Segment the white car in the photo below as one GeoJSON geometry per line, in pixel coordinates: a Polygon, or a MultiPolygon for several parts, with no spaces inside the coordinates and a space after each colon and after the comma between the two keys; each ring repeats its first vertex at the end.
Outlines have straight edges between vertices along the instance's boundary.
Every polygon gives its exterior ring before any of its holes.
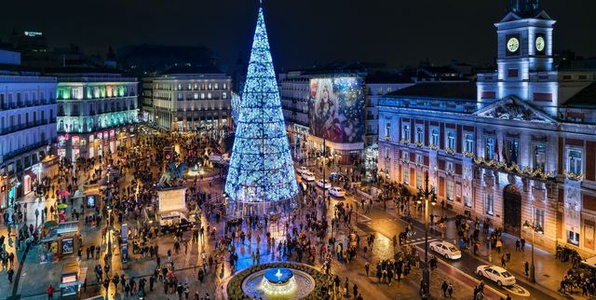
{"type": "Polygon", "coordinates": [[[330,188],[331,188],[331,184],[327,181],[325,179],[324,183],[323,180],[318,180],[316,183],[317,186],[321,188],[324,188],[326,190],[330,188]]]}
{"type": "Polygon", "coordinates": [[[302,179],[305,181],[310,182],[315,181],[315,176],[313,172],[308,171],[303,173],[302,174],[302,179]]]}
{"type": "Polygon", "coordinates": [[[335,197],[341,198],[345,197],[346,192],[345,191],[345,190],[339,187],[331,187],[333,188],[329,189],[329,194],[335,197]]]}
{"type": "Polygon", "coordinates": [[[304,173],[309,171],[307,167],[301,166],[297,168],[296,171],[297,172],[300,174],[304,174],[304,173]]]}
{"type": "Polygon", "coordinates": [[[493,265],[481,265],[477,267],[476,274],[491,280],[495,282],[500,286],[510,286],[515,285],[516,281],[515,277],[504,268],[493,265]]]}
{"type": "Polygon", "coordinates": [[[435,252],[444,257],[448,259],[454,260],[459,259],[463,256],[462,255],[461,251],[456,248],[453,244],[447,242],[439,241],[434,241],[429,244],[429,246],[430,250],[435,252]]]}

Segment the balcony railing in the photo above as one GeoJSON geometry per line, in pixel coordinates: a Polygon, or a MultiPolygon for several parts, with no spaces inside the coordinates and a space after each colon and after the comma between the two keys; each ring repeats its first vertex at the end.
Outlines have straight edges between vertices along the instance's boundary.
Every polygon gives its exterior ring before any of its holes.
{"type": "Polygon", "coordinates": [[[3,156],[3,162],[11,159],[18,156],[22,155],[26,153],[37,149],[48,145],[50,141],[44,141],[40,142],[23,147],[17,150],[6,153],[3,156]]]}

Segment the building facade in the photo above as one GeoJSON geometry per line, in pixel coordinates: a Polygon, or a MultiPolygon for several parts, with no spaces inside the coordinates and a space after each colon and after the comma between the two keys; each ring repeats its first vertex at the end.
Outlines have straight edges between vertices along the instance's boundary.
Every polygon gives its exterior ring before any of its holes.
{"type": "Polygon", "coordinates": [[[514,7],[501,22],[497,23],[498,48],[497,69],[494,73],[478,75],[478,84],[467,82],[444,82],[419,84],[394,93],[381,100],[379,111],[379,167],[387,180],[403,183],[413,192],[422,187],[427,173],[431,187],[435,187],[439,201],[448,209],[473,217],[490,220],[492,226],[502,228],[509,233],[531,239],[534,232],[536,245],[554,253],[556,245],[564,245],[584,253],[595,253],[594,230],[596,215],[596,137],[594,129],[596,122],[596,72],[556,70],[553,59],[552,29],[555,22],[543,11],[532,5],[522,8],[514,7]],[[538,234],[533,231],[532,227],[542,229],[538,234]]]}
{"type": "Polygon", "coordinates": [[[51,153],[56,137],[56,120],[57,106],[55,96],[57,83],[55,77],[40,76],[38,73],[32,72],[8,70],[4,71],[0,70],[0,207],[4,208],[14,202],[17,198],[33,192],[38,181],[48,174],[55,160],[51,160],[51,153]]]}
{"type": "Polygon", "coordinates": [[[323,143],[329,157],[340,165],[354,165],[364,161],[363,170],[368,178],[376,178],[377,160],[378,110],[377,106],[380,98],[387,93],[395,91],[413,84],[411,79],[393,75],[370,75],[366,72],[346,72],[330,70],[318,71],[296,71],[280,74],[279,81],[282,99],[282,107],[291,142],[294,157],[305,162],[305,153],[323,153],[323,143]],[[336,107],[336,117],[331,119],[337,128],[336,132],[318,129],[323,128],[325,122],[316,123],[320,117],[317,112],[320,107],[317,94],[325,90],[325,84],[335,97],[331,97],[332,103],[331,107],[336,107]],[[335,119],[347,121],[339,124],[335,119]]]}
{"type": "Polygon", "coordinates": [[[124,77],[120,73],[106,71],[73,69],[71,70],[61,70],[52,74],[58,77],[58,86],[56,91],[58,106],[57,130],[58,138],[58,156],[72,160],[80,158],[91,158],[116,152],[119,146],[131,146],[135,136],[138,119],[137,94],[137,79],[124,77]]]}
{"type": "Polygon", "coordinates": [[[174,67],[157,76],[143,79],[144,92],[147,99],[143,102],[147,105],[148,121],[165,130],[185,132],[202,132],[222,136],[228,132],[233,126],[231,118],[231,101],[232,97],[230,77],[213,67],[174,67]]]}

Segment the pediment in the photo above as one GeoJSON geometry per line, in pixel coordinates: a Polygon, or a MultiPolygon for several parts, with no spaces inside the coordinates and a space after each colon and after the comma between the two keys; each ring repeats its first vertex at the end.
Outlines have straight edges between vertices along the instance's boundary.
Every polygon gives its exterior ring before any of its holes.
{"type": "Polygon", "coordinates": [[[557,121],[539,109],[533,106],[528,102],[521,100],[514,96],[508,96],[489,105],[475,112],[475,115],[479,117],[506,120],[510,120],[540,123],[557,124],[557,121]]]}
{"type": "Polygon", "coordinates": [[[512,12],[508,12],[508,14],[498,23],[503,23],[513,21],[520,20],[521,18],[516,14],[512,12]]]}

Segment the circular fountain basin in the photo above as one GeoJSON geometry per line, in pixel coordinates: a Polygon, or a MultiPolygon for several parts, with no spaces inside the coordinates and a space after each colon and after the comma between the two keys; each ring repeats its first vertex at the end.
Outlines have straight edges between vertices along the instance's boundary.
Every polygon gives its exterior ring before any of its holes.
{"type": "Polygon", "coordinates": [[[279,300],[293,300],[303,298],[313,291],[315,287],[315,280],[308,274],[299,270],[283,268],[269,268],[252,274],[247,277],[242,284],[242,288],[245,293],[251,297],[279,300]]]}

